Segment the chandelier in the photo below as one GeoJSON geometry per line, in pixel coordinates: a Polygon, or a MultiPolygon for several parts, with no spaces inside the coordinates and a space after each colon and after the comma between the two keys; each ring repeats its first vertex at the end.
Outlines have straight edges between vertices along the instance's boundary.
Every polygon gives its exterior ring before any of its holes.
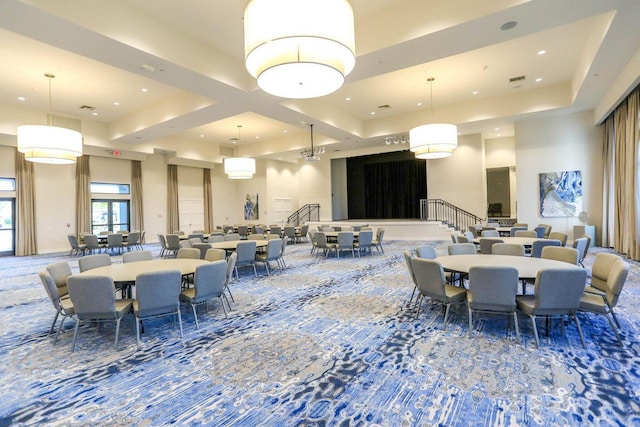
{"type": "Polygon", "coordinates": [[[51,101],[51,80],[56,76],[48,73],[44,75],[49,79],[49,104],[48,125],[25,125],[17,127],[17,139],[18,151],[24,154],[26,160],[39,163],[60,164],[70,164],[76,162],[76,158],[82,155],[82,136],[79,132],[69,129],[52,125],[51,101]]]}
{"type": "MultiPolygon", "coordinates": [[[[232,158],[228,158],[224,160],[224,168],[225,174],[227,174],[229,179],[248,179],[252,178],[256,171],[256,164],[255,159],[246,157],[234,157],[232,158]]],[[[240,140],[240,134],[242,125],[237,125],[238,129],[238,143],[240,140]]]]}
{"type": "Polygon", "coordinates": [[[309,124],[310,128],[311,148],[301,151],[299,155],[300,158],[303,158],[308,161],[316,161],[320,160],[319,154],[325,154],[325,148],[323,147],[314,148],[313,141],[313,124],[309,124]]]}
{"type": "MultiPolygon", "coordinates": [[[[433,159],[449,157],[457,147],[457,126],[450,124],[436,123],[438,124],[430,124],[419,126],[410,130],[410,150],[415,153],[415,158],[426,159],[433,159]]],[[[433,110],[433,95],[432,84],[435,79],[431,77],[426,80],[430,83],[431,101],[431,110],[433,110]]]]}
{"type": "Polygon", "coordinates": [[[409,143],[410,138],[405,135],[401,136],[389,136],[385,138],[384,143],[384,144],[388,146],[393,145],[397,145],[401,144],[404,145],[408,143],[409,143]]]}
{"type": "Polygon", "coordinates": [[[257,81],[258,86],[266,92],[276,96],[299,99],[319,97],[334,92],[343,85],[345,76],[351,72],[355,64],[355,43],[353,10],[347,0],[251,0],[245,10],[244,19],[245,53],[246,68],[257,81]]]}

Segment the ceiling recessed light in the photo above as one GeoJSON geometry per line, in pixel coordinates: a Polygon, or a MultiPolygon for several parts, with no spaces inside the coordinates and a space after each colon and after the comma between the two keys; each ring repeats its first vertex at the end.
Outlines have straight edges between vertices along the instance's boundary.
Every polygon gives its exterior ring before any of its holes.
{"type": "Polygon", "coordinates": [[[345,100],[347,101],[351,101],[351,97],[346,97],[345,100]]]}
{"type": "Polygon", "coordinates": [[[204,134],[200,134],[200,138],[204,138],[205,135],[204,134]]]}
{"type": "Polygon", "coordinates": [[[497,127],[493,129],[495,130],[493,131],[498,131],[501,129],[497,127]]]}
{"type": "Polygon", "coordinates": [[[473,90],[472,95],[477,95],[478,93],[478,91],[474,91],[473,90]]]}
{"type": "Polygon", "coordinates": [[[374,115],[377,113],[373,111],[369,113],[371,114],[369,115],[374,115]]]}
{"type": "Polygon", "coordinates": [[[542,80],[542,78],[536,78],[535,81],[537,82],[541,82],[542,80]]]}
{"type": "Polygon", "coordinates": [[[288,129],[287,131],[286,129],[282,132],[287,133],[288,133],[288,129]]]}
{"type": "Polygon", "coordinates": [[[417,106],[421,106],[424,104],[422,102],[418,102],[417,105],[417,106]]]}
{"type": "Polygon", "coordinates": [[[254,138],[256,139],[260,139],[260,136],[259,135],[254,138]]]}
{"type": "Polygon", "coordinates": [[[116,101],[116,102],[113,103],[114,106],[120,106],[120,103],[116,101]]]}
{"type": "Polygon", "coordinates": [[[19,96],[17,99],[20,101],[25,101],[26,99],[25,97],[19,96]]]}
{"type": "Polygon", "coordinates": [[[546,52],[546,50],[540,50],[536,53],[539,55],[544,55],[546,52]]]}
{"type": "Polygon", "coordinates": [[[517,21],[510,21],[501,25],[500,28],[501,30],[506,31],[512,29],[516,26],[517,26],[517,21]]]}
{"type": "Polygon", "coordinates": [[[146,88],[142,88],[141,91],[146,93],[147,91],[148,93],[148,89],[146,88]]]}
{"type": "Polygon", "coordinates": [[[100,114],[96,112],[92,112],[91,115],[93,116],[97,116],[100,114]]]}

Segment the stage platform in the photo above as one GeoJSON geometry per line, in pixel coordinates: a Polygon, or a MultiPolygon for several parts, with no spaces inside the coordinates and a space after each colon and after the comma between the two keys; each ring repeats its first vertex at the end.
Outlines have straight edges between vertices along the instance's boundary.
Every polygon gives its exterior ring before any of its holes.
{"type": "Polygon", "coordinates": [[[320,225],[352,226],[361,225],[359,226],[368,225],[375,231],[379,228],[385,228],[384,240],[450,240],[451,229],[439,222],[403,219],[391,220],[353,220],[331,221],[316,221],[309,222],[310,227],[314,228],[320,225]]]}

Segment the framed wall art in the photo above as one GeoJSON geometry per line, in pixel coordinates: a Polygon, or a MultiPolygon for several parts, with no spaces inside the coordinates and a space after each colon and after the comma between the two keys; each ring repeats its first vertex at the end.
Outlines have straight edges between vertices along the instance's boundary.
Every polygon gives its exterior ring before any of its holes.
{"type": "Polygon", "coordinates": [[[582,210],[583,197],[582,190],[582,182],[581,171],[565,171],[561,172],[539,173],[539,196],[540,216],[545,218],[552,217],[577,217],[582,210]]]}

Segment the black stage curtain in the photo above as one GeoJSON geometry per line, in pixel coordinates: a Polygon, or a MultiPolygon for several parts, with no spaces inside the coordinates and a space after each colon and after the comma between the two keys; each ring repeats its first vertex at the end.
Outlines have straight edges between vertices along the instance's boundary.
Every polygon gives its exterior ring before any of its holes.
{"type": "Polygon", "coordinates": [[[413,219],[420,218],[419,200],[427,197],[426,160],[415,159],[413,153],[406,151],[363,156],[347,159],[347,186],[349,219],[413,219]]]}

